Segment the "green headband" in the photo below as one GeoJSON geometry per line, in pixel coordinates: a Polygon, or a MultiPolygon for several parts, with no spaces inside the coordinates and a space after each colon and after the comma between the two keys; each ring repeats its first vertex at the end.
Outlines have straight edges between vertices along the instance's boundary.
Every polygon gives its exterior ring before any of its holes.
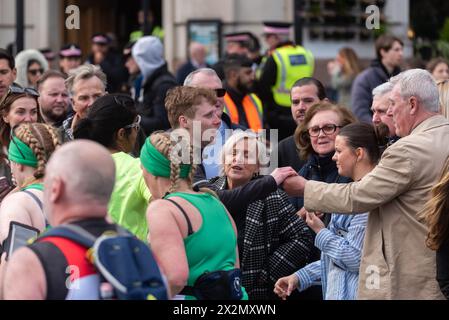
{"type": "Polygon", "coordinates": [[[31,148],[19,139],[17,137],[13,136],[9,145],[8,154],[8,159],[16,163],[36,168],[38,165],[38,161],[36,157],[31,148]]]}
{"type": "MultiPolygon", "coordinates": [[[[148,137],[144,145],[141,150],[140,160],[144,168],[153,175],[156,176],[169,178],[171,171],[170,165],[170,161],[159,152],[151,143],[148,137]]],[[[189,175],[191,169],[191,165],[181,164],[180,167],[180,178],[187,178],[189,175]]]]}

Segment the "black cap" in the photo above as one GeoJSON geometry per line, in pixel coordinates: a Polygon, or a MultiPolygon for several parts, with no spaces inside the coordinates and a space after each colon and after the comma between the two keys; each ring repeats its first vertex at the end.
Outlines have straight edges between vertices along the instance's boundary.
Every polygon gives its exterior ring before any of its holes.
{"type": "Polygon", "coordinates": [[[72,43],[68,43],[61,47],[59,54],[61,58],[72,57],[81,57],[82,55],[82,51],[80,47],[76,44],[72,43]]]}
{"type": "Polygon", "coordinates": [[[224,35],[226,41],[229,42],[237,42],[248,47],[251,40],[251,39],[248,32],[235,32],[233,33],[228,33],[224,35]]]}
{"type": "Polygon", "coordinates": [[[54,60],[56,56],[54,52],[49,48],[43,48],[38,50],[43,54],[46,59],[50,61],[54,60]]]}
{"type": "Polygon", "coordinates": [[[263,22],[264,26],[264,34],[281,34],[288,35],[289,33],[289,29],[290,29],[292,25],[291,23],[283,22],[269,21],[265,21],[267,22],[263,22]]]}

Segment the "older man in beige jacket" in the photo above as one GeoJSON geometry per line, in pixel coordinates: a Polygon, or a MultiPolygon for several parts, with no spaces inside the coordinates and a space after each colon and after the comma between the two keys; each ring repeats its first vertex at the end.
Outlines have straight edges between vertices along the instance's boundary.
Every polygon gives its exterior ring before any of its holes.
{"type": "Polygon", "coordinates": [[[329,184],[313,181],[307,181],[299,176],[287,179],[283,186],[288,193],[296,195],[304,195],[306,209],[312,211],[348,213],[363,213],[370,210],[361,262],[358,295],[358,299],[444,299],[436,279],[435,253],[426,247],[425,242],[427,231],[426,226],[418,220],[417,215],[430,196],[429,191],[438,179],[444,164],[449,155],[449,123],[444,117],[437,114],[439,108],[437,88],[431,76],[426,70],[413,69],[404,72],[391,79],[394,87],[391,93],[388,112],[393,118],[397,135],[402,138],[386,150],[375,169],[359,181],[348,184],[329,184]]]}

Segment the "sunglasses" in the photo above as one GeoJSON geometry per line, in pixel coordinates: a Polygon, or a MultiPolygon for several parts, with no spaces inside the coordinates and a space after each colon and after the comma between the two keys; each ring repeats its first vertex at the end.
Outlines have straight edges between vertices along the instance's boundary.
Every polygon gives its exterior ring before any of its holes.
{"type": "Polygon", "coordinates": [[[3,103],[6,101],[7,97],[11,94],[22,94],[24,93],[35,97],[39,97],[39,93],[33,88],[27,87],[29,88],[23,88],[19,86],[15,85],[11,85],[13,86],[10,86],[7,93],[3,97],[0,102],[0,108],[3,107],[3,103]]]}
{"type": "Polygon", "coordinates": [[[222,88],[218,88],[213,90],[215,91],[217,97],[219,98],[224,97],[226,93],[226,89],[222,88]]]}
{"type": "Polygon", "coordinates": [[[129,125],[122,127],[125,129],[132,128],[136,128],[136,129],[138,132],[140,128],[141,116],[139,115],[137,115],[136,121],[129,125]]]}
{"type": "Polygon", "coordinates": [[[42,68],[38,68],[40,69],[29,69],[28,72],[29,73],[34,76],[36,76],[39,72],[39,74],[43,74],[44,73],[44,69],[42,68]]]}

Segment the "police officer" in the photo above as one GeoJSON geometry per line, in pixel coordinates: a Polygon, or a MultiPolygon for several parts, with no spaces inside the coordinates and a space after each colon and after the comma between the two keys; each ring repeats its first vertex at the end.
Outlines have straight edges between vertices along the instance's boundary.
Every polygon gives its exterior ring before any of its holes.
{"type": "Polygon", "coordinates": [[[291,87],[296,80],[305,77],[312,77],[314,69],[314,58],[311,52],[289,40],[289,30],[292,24],[281,22],[264,22],[264,34],[265,40],[269,48],[265,61],[261,67],[260,77],[257,84],[257,91],[264,104],[268,124],[271,129],[278,129],[278,139],[281,140],[293,134],[296,125],[291,116],[290,105],[290,91],[291,87]]]}

